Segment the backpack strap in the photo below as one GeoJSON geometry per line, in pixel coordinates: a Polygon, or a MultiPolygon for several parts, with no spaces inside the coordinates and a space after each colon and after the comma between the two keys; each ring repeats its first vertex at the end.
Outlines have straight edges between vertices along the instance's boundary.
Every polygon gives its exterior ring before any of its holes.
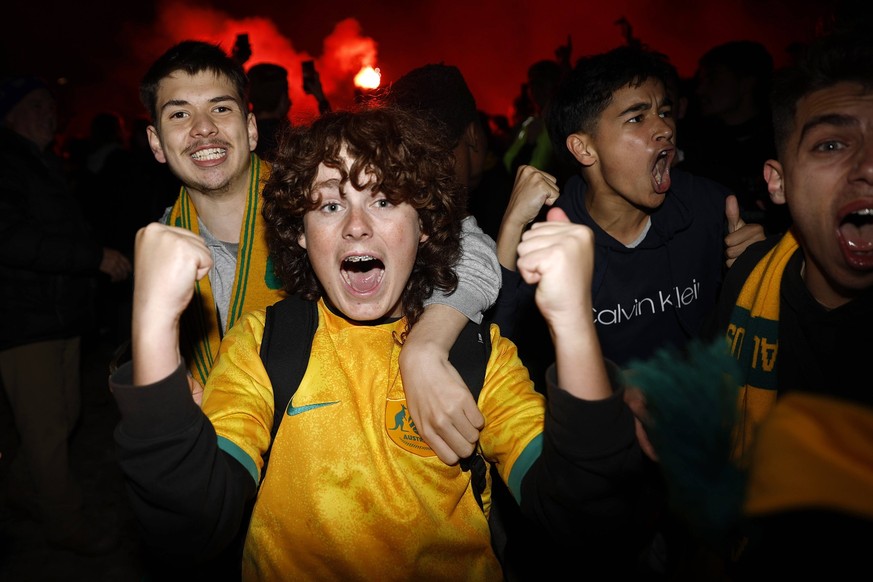
{"type": "Polygon", "coordinates": [[[449,360],[456,369],[470,390],[475,400],[477,401],[485,380],[486,371],[491,349],[490,324],[478,324],[468,321],[449,353],[449,360]]]}
{"type": "MultiPolygon", "coordinates": [[[[490,325],[486,323],[478,324],[468,321],[449,353],[449,360],[456,369],[477,402],[484,382],[491,349],[490,325]]],[[[480,507],[484,510],[484,505],[481,495],[487,486],[487,473],[489,469],[487,463],[477,450],[472,455],[460,460],[459,464],[462,470],[471,472],[471,480],[474,496],[480,507]]]]}
{"type": "MultiPolygon", "coordinates": [[[[266,308],[264,333],[260,349],[260,355],[271,382],[274,396],[274,415],[270,447],[264,455],[264,465],[261,471],[261,480],[265,474],[273,440],[287,408],[305,374],[309,360],[312,342],[318,323],[316,302],[305,300],[296,295],[291,295],[266,308]]],[[[449,352],[449,360],[456,369],[477,402],[483,385],[491,349],[490,325],[468,322],[449,352]]],[[[471,471],[474,496],[482,508],[481,493],[487,485],[486,475],[488,468],[483,458],[477,452],[460,462],[461,469],[471,471]]]]}
{"type": "Polygon", "coordinates": [[[272,428],[270,446],[264,456],[264,465],[261,472],[261,479],[265,475],[266,467],[273,441],[286,409],[304,376],[309,362],[312,342],[318,323],[317,302],[303,299],[297,295],[290,295],[266,308],[263,340],[260,347],[260,356],[270,379],[274,396],[274,416],[272,428]]]}

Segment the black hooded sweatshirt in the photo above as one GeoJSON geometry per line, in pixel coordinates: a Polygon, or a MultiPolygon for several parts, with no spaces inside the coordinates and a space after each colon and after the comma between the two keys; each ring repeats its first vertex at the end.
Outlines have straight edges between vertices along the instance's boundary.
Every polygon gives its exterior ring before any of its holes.
{"type": "MultiPolygon", "coordinates": [[[[651,213],[651,225],[643,240],[635,248],[629,248],[604,231],[590,216],[585,206],[586,182],[578,175],[569,179],[555,205],[563,209],[572,222],[586,225],[595,232],[595,266],[593,282],[593,312],[604,356],[623,367],[633,359],[646,359],[658,349],[670,345],[680,348],[699,334],[714,310],[724,271],[724,238],[726,234],[725,199],[730,191],[714,181],[673,169],[671,173],[672,183],[663,204],[651,213]]],[[[553,359],[553,354],[542,354],[545,345],[552,350],[550,341],[532,328],[537,310],[533,299],[534,287],[525,283],[517,271],[503,270],[503,282],[494,313],[494,319],[503,334],[518,344],[522,360],[534,368],[553,359]]],[[[541,329],[546,329],[540,315],[541,329]]],[[[532,376],[540,372],[532,368],[532,376]]]]}

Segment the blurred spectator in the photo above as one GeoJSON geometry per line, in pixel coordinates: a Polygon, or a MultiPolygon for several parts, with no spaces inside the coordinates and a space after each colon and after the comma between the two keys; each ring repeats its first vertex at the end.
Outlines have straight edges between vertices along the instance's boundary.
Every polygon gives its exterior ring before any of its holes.
{"type": "Polygon", "coordinates": [[[769,87],[773,71],[773,59],[765,47],[759,42],[739,40],[715,46],[701,57],[695,79],[696,85],[689,118],[678,131],[685,145],[683,149],[685,159],[681,167],[690,172],[710,178],[728,187],[737,196],[743,220],[763,224],[767,233],[782,232],[787,228],[788,211],[771,203],[762,172],[763,162],[776,157],[772,124],[768,102],[769,87]]]}
{"type": "Polygon", "coordinates": [[[531,108],[527,116],[516,129],[514,138],[504,155],[504,165],[511,176],[514,176],[521,165],[530,165],[556,176],[561,184],[571,173],[571,168],[562,165],[554,152],[545,121],[548,106],[564,74],[564,70],[558,61],[550,60],[540,60],[529,66],[526,87],[528,102],[531,108]]]}
{"type": "Polygon", "coordinates": [[[258,131],[258,140],[255,153],[264,160],[270,161],[274,160],[277,143],[277,139],[283,128],[289,126],[290,122],[288,117],[292,102],[289,95],[287,69],[277,64],[271,63],[263,63],[251,66],[247,74],[249,82],[249,99],[250,107],[256,118],[258,131]]]}
{"type": "Polygon", "coordinates": [[[90,524],[85,514],[81,489],[69,463],[69,440],[78,423],[81,403],[80,384],[80,337],[94,325],[93,296],[95,280],[101,272],[114,282],[128,279],[132,264],[118,250],[102,247],[91,234],[88,225],[67,183],[59,159],[48,149],[55,137],[57,118],[55,99],[44,82],[34,77],[17,77],[0,80],[0,291],[0,376],[12,409],[21,445],[10,467],[7,493],[10,503],[41,523],[50,544],[82,554],[101,554],[112,550],[116,544],[115,532],[90,524]]]}

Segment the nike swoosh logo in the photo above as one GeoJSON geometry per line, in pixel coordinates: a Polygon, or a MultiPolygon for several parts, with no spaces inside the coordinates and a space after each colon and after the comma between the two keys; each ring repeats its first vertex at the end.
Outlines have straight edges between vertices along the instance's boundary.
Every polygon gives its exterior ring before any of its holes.
{"type": "Polygon", "coordinates": [[[312,410],[327,406],[339,403],[336,400],[335,402],[331,402],[311,404],[298,407],[294,407],[293,403],[289,403],[286,414],[289,416],[294,416],[312,410]]]}

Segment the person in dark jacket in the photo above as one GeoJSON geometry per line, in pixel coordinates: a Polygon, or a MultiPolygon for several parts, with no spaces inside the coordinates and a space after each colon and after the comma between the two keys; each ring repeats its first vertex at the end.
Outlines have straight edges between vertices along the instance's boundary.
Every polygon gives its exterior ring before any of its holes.
{"type": "Polygon", "coordinates": [[[10,470],[8,493],[10,500],[44,523],[47,539],[54,545],[86,554],[106,553],[115,542],[109,531],[101,533],[89,526],[83,515],[81,490],[71,470],[68,454],[69,439],[80,415],[80,337],[94,322],[93,290],[101,272],[113,281],[125,280],[131,273],[131,262],[117,250],[101,247],[92,236],[76,199],[68,188],[59,159],[52,155],[49,147],[55,137],[56,103],[46,84],[35,77],[13,77],[0,82],[0,280],[0,376],[12,409],[21,444],[10,470]]]}
{"type": "MultiPolygon", "coordinates": [[[[638,47],[629,46],[581,59],[554,98],[549,119],[550,133],[565,155],[571,156],[581,172],[568,180],[559,198],[543,189],[538,199],[512,201],[501,226],[498,254],[503,270],[503,284],[495,311],[495,321],[507,336],[520,341],[532,330],[527,324],[534,289],[522,281],[515,269],[516,246],[527,225],[538,217],[543,203],[563,208],[571,221],[589,226],[595,232],[596,252],[593,314],[606,357],[621,366],[636,358],[644,358],[665,345],[680,347],[698,334],[713,309],[724,270],[750,243],[764,238],[762,227],[744,223],[739,216],[736,200],[723,185],[673,169],[675,123],[671,115],[672,105],[664,87],[672,74],[664,56],[638,47]]],[[[550,341],[536,343],[551,350],[550,341]]]]}
{"type": "Polygon", "coordinates": [[[519,345],[519,352],[536,382],[542,383],[544,369],[555,350],[541,318],[531,304],[536,289],[521,278],[516,270],[516,246],[527,225],[536,218],[542,203],[562,208],[571,221],[588,226],[595,234],[595,252],[592,314],[605,357],[622,367],[669,345],[679,349],[701,333],[715,306],[724,271],[747,245],[764,238],[762,226],[742,222],[735,197],[718,183],[673,169],[676,127],[666,87],[674,74],[664,56],[640,46],[623,46],[604,53],[581,58],[551,101],[548,123],[555,150],[570,156],[580,172],[568,180],[556,201],[545,189],[531,199],[513,199],[504,217],[498,242],[498,257],[503,268],[503,282],[493,316],[503,333],[519,345]]]}

